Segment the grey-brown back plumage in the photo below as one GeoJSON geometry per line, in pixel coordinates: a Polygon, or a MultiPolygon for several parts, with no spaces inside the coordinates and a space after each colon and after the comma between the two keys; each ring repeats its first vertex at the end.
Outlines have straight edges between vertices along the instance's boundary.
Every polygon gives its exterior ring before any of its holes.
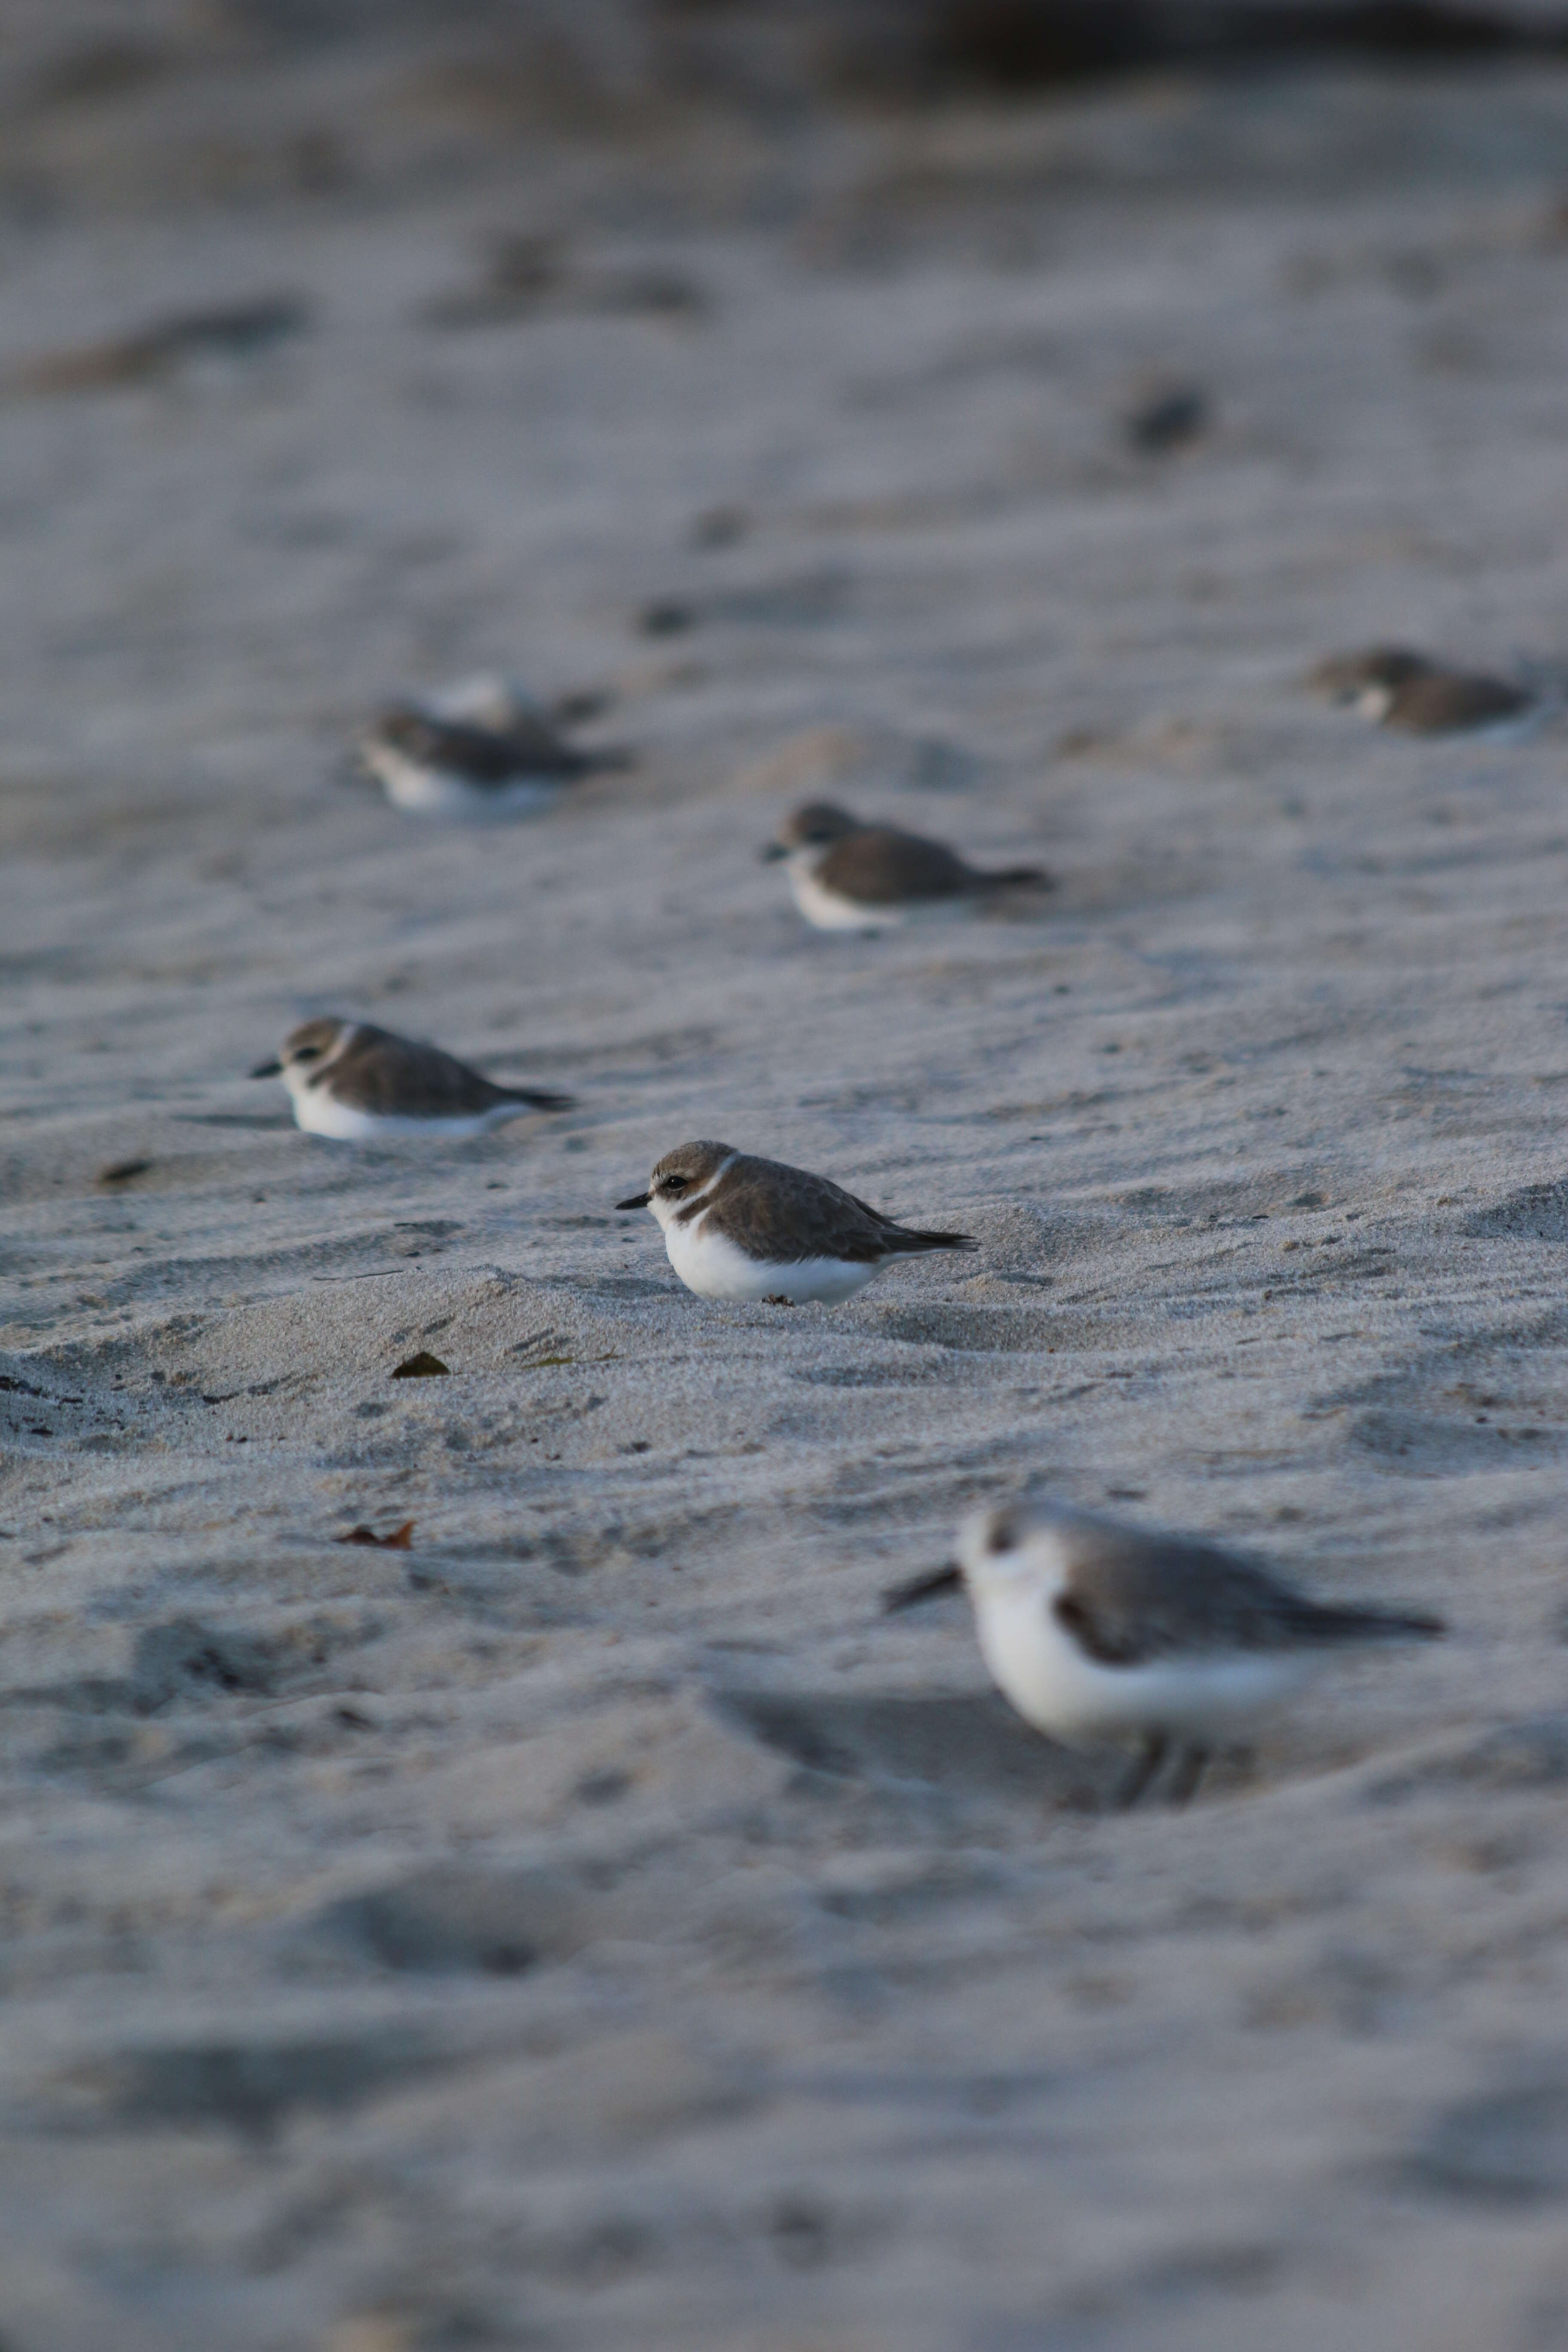
{"type": "Polygon", "coordinates": [[[1034,1509],[1032,1517],[1048,1519],[1068,1552],[1068,1583],[1050,1603],[1060,1624],[1100,1664],[1131,1666],[1167,1658],[1345,1647],[1352,1644],[1434,1637],[1445,1630],[1441,1620],[1421,1613],[1318,1603],[1258,1564],[1201,1542],[1166,1535],[1150,1535],[1066,1508],[1034,1509]]]}
{"type": "Polygon", "coordinates": [[[990,876],[973,868],[944,845],[888,827],[867,827],[851,834],[827,851],[814,870],[819,884],[857,904],[873,906],[940,901],[977,895],[1015,883],[1044,881],[1039,869],[1020,868],[990,876]]]}
{"type": "Polygon", "coordinates": [[[406,1038],[368,1024],[357,1024],[345,1045],[306,1080],[310,1088],[323,1088],[344,1106],[374,1116],[439,1118],[475,1117],[510,1104],[542,1109],[569,1108],[571,1097],[535,1089],[516,1089],[497,1085],[439,1047],[406,1038]]]}
{"type": "Polygon", "coordinates": [[[1393,689],[1432,669],[1430,659],[1412,647],[1389,644],[1377,644],[1363,648],[1325,657],[1309,673],[1306,684],[1337,699],[1351,700],[1371,688],[1393,689]]]}
{"type": "Polygon", "coordinates": [[[1489,675],[1434,667],[1415,675],[1394,688],[1383,724],[1416,733],[1458,732],[1495,724],[1521,716],[1531,707],[1532,697],[1519,686],[1489,675]]]}
{"type": "Polygon", "coordinates": [[[826,1178],[755,1155],[737,1154],[711,1189],[676,1212],[677,1222],[689,1224],[704,1219],[703,1231],[720,1233],[755,1260],[784,1265],[822,1258],[854,1264],[876,1264],[891,1257],[944,1249],[968,1251],[978,1246],[969,1235],[904,1227],[826,1178]]]}
{"type": "Polygon", "coordinates": [[[440,715],[428,708],[412,702],[394,705],[381,713],[367,734],[367,745],[378,740],[416,764],[453,774],[478,790],[498,789],[531,778],[567,779],[583,774],[592,763],[586,756],[564,742],[542,715],[520,705],[510,709],[504,724],[492,726],[440,715]]]}

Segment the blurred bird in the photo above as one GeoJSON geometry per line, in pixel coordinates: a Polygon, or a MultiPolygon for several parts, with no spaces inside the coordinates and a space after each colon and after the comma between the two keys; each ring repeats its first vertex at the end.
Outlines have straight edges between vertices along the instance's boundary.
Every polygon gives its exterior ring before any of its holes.
{"type": "Polygon", "coordinates": [[[1329,1657],[1358,1646],[1433,1638],[1446,1630],[1441,1620],[1420,1612],[1320,1604],[1249,1561],[1197,1541],[1140,1530],[1047,1500],[981,1509],[960,1530],[959,1561],[893,1591],[885,1605],[900,1610],[963,1582],[973,1602],[981,1653],[996,1685],[1033,1727],[1072,1747],[1113,1739],[1138,1742],[1140,1752],[1121,1800],[1134,1802],[1174,1751],[1171,1797],[1183,1802],[1194,1791],[1215,1746],[1227,1743],[1295,1689],[1329,1657]]]}
{"type": "Polygon", "coordinates": [[[519,814],[548,806],[558,799],[567,783],[605,762],[568,745],[545,712],[517,688],[494,676],[479,676],[427,697],[407,698],[388,707],[361,733],[358,756],[395,804],[410,812],[483,817],[519,814]]]}
{"type": "Polygon", "coordinates": [[[1015,889],[1050,890],[1053,877],[1038,867],[1020,866],[994,871],[976,870],[943,845],[889,826],[863,824],[842,809],[827,803],[814,803],[796,809],[761,855],[766,860],[786,862],[788,880],[800,912],[817,929],[867,931],[900,926],[915,918],[973,912],[1015,889]]]}
{"type": "Polygon", "coordinates": [[[278,1057],[252,1070],[252,1078],[281,1077],[289,1094],[297,1126],[308,1132],[341,1140],[365,1141],[412,1136],[472,1137],[530,1110],[562,1110],[573,1106],[570,1096],[498,1086],[438,1047],[407,1039],[364,1023],[325,1017],[306,1021],[289,1033],[278,1057]]]}
{"type": "Polygon", "coordinates": [[[1486,730],[1502,739],[1522,732],[1539,713],[1539,698],[1519,685],[1487,674],[1467,672],[1437,662],[1414,649],[1395,645],[1376,645],[1359,651],[1330,656],[1316,666],[1307,683],[1375,723],[1411,733],[1430,734],[1486,730]]]}

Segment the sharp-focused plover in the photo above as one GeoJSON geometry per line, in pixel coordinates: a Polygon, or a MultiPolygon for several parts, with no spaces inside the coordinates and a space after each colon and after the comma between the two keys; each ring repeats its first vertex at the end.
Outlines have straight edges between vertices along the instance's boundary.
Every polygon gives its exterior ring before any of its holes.
{"type": "Polygon", "coordinates": [[[564,741],[542,709],[504,679],[482,675],[427,697],[408,698],[384,710],[360,736],[359,756],[398,807],[424,814],[489,816],[518,814],[550,804],[568,783],[595,762],[564,741]]]}
{"type": "Polygon", "coordinates": [[[280,1076],[289,1090],[297,1124],[305,1131],[341,1140],[365,1141],[408,1136],[472,1137],[530,1110],[561,1110],[571,1107],[573,1097],[556,1093],[501,1087],[435,1045],[406,1039],[367,1024],[324,1017],[305,1022],[289,1033],[279,1058],[261,1065],[249,1074],[256,1078],[280,1076]]]}
{"type": "Polygon", "coordinates": [[[1325,658],[1310,675],[1308,683],[1371,720],[1404,731],[1429,734],[1486,730],[1504,737],[1524,730],[1539,713],[1539,698],[1519,685],[1484,673],[1471,673],[1437,662],[1414,649],[1391,644],[1325,658]]]}
{"type": "Polygon", "coordinates": [[[1142,1751],[1121,1798],[1132,1803],[1175,1749],[1171,1794],[1179,1801],[1192,1795],[1214,1747],[1226,1745],[1300,1684],[1330,1654],[1358,1645],[1430,1638],[1446,1630],[1441,1620],[1423,1613],[1318,1603],[1256,1565],[1198,1541],[1142,1531],[1057,1504],[1022,1502],[979,1511],[961,1529],[958,1562],[890,1593],[887,1606],[900,1609],[963,1580],[973,1601],[981,1652],[994,1683],[1036,1729],[1074,1747],[1117,1738],[1139,1743],[1142,1751]]]}
{"type": "Polygon", "coordinates": [[[616,1203],[619,1210],[649,1208],[664,1232],[669,1262],[685,1286],[702,1297],[794,1305],[812,1301],[833,1303],[850,1296],[896,1258],[942,1250],[971,1251],[978,1245],[966,1234],[904,1228],[829,1180],[712,1141],[695,1141],[669,1152],[655,1165],[647,1192],[616,1203]]]}
{"type": "Polygon", "coordinates": [[[1051,888],[1053,880],[1043,869],[1026,866],[990,872],[973,868],[943,845],[888,826],[864,824],[834,804],[814,802],[796,810],[761,854],[767,860],[786,860],[789,882],[799,910],[816,929],[866,931],[900,926],[915,917],[968,912],[1016,887],[1051,888]]]}

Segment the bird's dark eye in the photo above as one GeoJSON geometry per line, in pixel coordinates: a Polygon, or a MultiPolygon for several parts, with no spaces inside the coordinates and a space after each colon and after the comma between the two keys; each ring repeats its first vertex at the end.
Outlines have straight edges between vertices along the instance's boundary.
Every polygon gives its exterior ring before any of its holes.
{"type": "Polygon", "coordinates": [[[676,1174],[668,1174],[659,1181],[658,1190],[663,1192],[674,1193],[685,1190],[688,1181],[685,1177],[676,1174]]]}
{"type": "Polygon", "coordinates": [[[319,1057],[322,1049],[319,1046],[312,1045],[296,1049],[292,1058],[297,1062],[309,1061],[319,1057]]]}
{"type": "Polygon", "coordinates": [[[985,1538],[985,1549],[992,1555],[1002,1555],[1014,1548],[1015,1531],[1010,1521],[1005,1515],[999,1514],[993,1517],[986,1529],[985,1538]]]}

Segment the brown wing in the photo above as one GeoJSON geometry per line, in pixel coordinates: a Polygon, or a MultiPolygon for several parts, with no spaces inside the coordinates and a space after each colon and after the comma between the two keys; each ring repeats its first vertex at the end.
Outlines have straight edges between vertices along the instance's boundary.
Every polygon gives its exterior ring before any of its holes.
{"type": "Polygon", "coordinates": [[[902,1228],[827,1179],[749,1154],[734,1161],[714,1191],[679,1213],[685,1222],[710,1216],[714,1227],[754,1257],[776,1264],[794,1264],[818,1257],[873,1265],[892,1255],[940,1247],[973,1247],[968,1236],[920,1234],[902,1228]]]}
{"type": "Polygon", "coordinates": [[[1384,723],[1415,732],[1460,731],[1497,722],[1519,715],[1528,707],[1531,697],[1509,682],[1487,676],[1436,670],[1410,679],[1396,689],[1384,723]]]}
{"type": "Polygon", "coordinates": [[[951,898],[973,887],[977,878],[961,858],[942,845],[888,827],[863,827],[844,837],[830,849],[815,870],[820,884],[859,905],[877,905],[951,898]]]}
{"type": "Polygon", "coordinates": [[[1220,1655],[1428,1636],[1442,1631],[1441,1621],[1417,1614],[1320,1605],[1251,1563],[1205,1545],[1165,1538],[1149,1538],[1089,1520],[1064,1526],[1071,1563],[1068,1585],[1051,1604],[1059,1622],[1073,1633],[1088,1654],[1103,1664],[1131,1666],[1172,1654],[1220,1655]]]}
{"type": "Polygon", "coordinates": [[[478,788],[500,788],[526,777],[577,775],[587,764],[584,757],[563,743],[542,719],[523,712],[502,730],[437,717],[409,705],[384,712],[375,730],[393,749],[425,765],[447,771],[478,788]]]}
{"type": "MultiPolygon", "coordinates": [[[[326,1085],[344,1105],[375,1115],[438,1118],[478,1115],[508,1102],[541,1100],[496,1085],[438,1047],[406,1039],[363,1024],[346,1049],[310,1080],[310,1085],[326,1085]]],[[[554,1098],[543,1097],[545,1108],[554,1098]]]]}

